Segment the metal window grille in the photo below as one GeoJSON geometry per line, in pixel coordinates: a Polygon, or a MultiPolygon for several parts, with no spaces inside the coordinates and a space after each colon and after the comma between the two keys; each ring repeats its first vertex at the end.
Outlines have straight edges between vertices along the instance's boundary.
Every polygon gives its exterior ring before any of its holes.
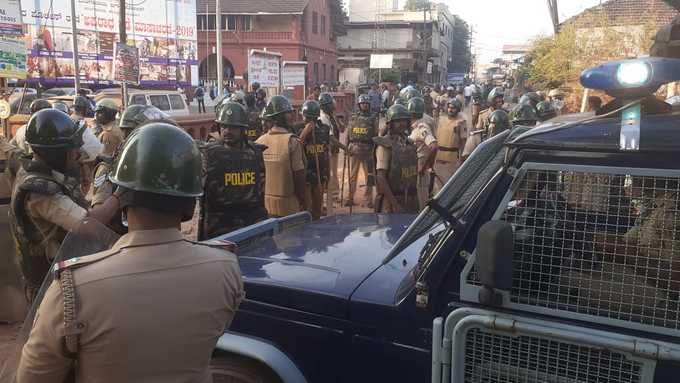
{"type": "Polygon", "coordinates": [[[475,383],[541,383],[545,382],[566,383],[610,383],[643,382],[643,363],[624,354],[604,349],[572,344],[566,342],[528,335],[512,336],[491,332],[485,329],[474,328],[465,333],[464,382],[475,383]]]}
{"type": "MultiPolygon", "coordinates": [[[[519,171],[513,185],[494,218],[510,221],[515,231],[513,285],[504,305],[526,310],[552,313],[556,310],[570,312],[577,316],[595,316],[612,324],[628,326],[669,334],[680,329],[678,299],[680,284],[680,172],[644,169],[629,169],[541,164],[528,164],[519,171]]],[[[474,256],[464,276],[464,298],[476,300],[475,287],[479,285],[474,269],[474,256]]]]}

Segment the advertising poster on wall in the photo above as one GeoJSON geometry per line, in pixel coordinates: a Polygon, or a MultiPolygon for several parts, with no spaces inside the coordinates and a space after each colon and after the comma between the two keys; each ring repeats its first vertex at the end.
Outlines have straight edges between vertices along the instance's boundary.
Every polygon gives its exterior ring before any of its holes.
{"type": "Polygon", "coordinates": [[[27,55],[22,40],[14,38],[6,38],[0,37],[0,77],[17,78],[22,79],[26,78],[27,70],[27,55]]]}
{"type": "MultiPolygon", "coordinates": [[[[143,86],[190,86],[192,68],[197,66],[196,20],[195,0],[147,0],[143,2],[128,3],[126,18],[127,45],[138,48],[139,83],[143,86]]],[[[72,42],[74,37],[71,30],[70,0],[21,0],[23,20],[27,32],[24,42],[29,53],[28,66],[30,81],[38,81],[47,86],[72,84],[74,75],[72,42]]],[[[79,52],[79,73],[83,82],[102,85],[111,85],[116,81],[114,63],[114,49],[119,40],[119,0],[78,1],[76,13],[77,36],[75,36],[79,52]]]]}
{"type": "Polygon", "coordinates": [[[0,4],[0,36],[6,37],[11,36],[19,37],[23,35],[22,27],[21,6],[20,0],[3,0],[0,4]]]}
{"type": "Polygon", "coordinates": [[[140,71],[139,68],[139,59],[138,50],[136,47],[120,43],[116,43],[115,47],[114,72],[114,79],[117,81],[122,81],[132,83],[138,83],[140,71]]]}

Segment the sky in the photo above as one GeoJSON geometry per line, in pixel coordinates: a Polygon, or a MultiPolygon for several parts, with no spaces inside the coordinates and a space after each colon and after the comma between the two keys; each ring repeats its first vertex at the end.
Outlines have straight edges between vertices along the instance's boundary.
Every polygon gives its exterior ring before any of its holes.
{"type": "MultiPolygon", "coordinates": [[[[474,29],[473,53],[477,53],[479,65],[490,62],[501,55],[501,49],[504,44],[521,44],[529,42],[538,35],[551,35],[553,30],[546,0],[444,0],[443,3],[447,4],[451,13],[457,14],[469,23],[474,29]]],[[[558,10],[560,22],[590,7],[600,4],[604,0],[558,0],[558,10]]]]}

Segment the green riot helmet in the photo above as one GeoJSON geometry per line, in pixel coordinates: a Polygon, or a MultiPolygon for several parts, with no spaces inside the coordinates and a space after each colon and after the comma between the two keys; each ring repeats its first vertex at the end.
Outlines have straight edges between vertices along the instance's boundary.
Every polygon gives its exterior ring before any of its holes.
{"type": "Polygon", "coordinates": [[[130,105],[125,110],[120,117],[119,128],[123,130],[132,130],[152,121],[163,121],[167,122],[170,121],[170,117],[165,113],[156,107],[149,105],[130,105]]]}
{"type": "Polygon", "coordinates": [[[457,109],[459,113],[460,112],[464,109],[463,108],[462,103],[456,98],[450,98],[447,102],[447,107],[451,106],[457,109]]]}
{"type": "Polygon", "coordinates": [[[417,89],[412,86],[407,86],[407,87],[401,90],[399,94],[399,98],[403,99],[407,104],[408,102],[411,98],[418,97],[422,98],[421,94],[417,89]]]}
{"type": "Polygon", "coordinates": [[[215,121],[220,125],[235,126],[246,128],[248,127],[248,115],[246,110],[244,106],[236,102],[228,101],[223,104],[219,110],[218,115],[215,121]]]}
{"type": "Polygon", "coordinates": [[[366,94],[362,94],[358,96],[357,101],[357,105],[364,104],[370,104],[370,99],[368,95],[366,94]]]}
{"type": "Polygon", "coordinates": [[[500,109],[493,111],[489,117],[489,123],[488,130],[489,138],[494,136],[506,130],[510,129],[510,122],[508,114],[504,110],[500,109]]]}
{"type": "Polygon", "coordinates": [[[307,100],[309,101],[305,101],[302,107],[301,114],[306,118],[312,118],[314,119],[319,117],[320,115],[320,105],[317,101],[311,100],[307,100]]]}
{"type": "Polygon", "coordinates": [[[32,115],[39,111],[43,109],[48,109],[52,108],[52,106],[47,100],[43,99],[37,99],[30,103],[29,109],[31,114],[32,115]]]}
{"type": "Polygon", "coordinates": [[[192,137],[180,128],[170,124],[159,122],[153,122],[136,129],[127,139],[124,146],[113,167],[110,179],[114,184],[134,191],[178,197],[197,197],[203,194],[201,179],[201,158],[199,150],[192,137]]]}
{"type": "Polygon", "coordinates": [[[332,105],[334,101],[333,96],[330,94],[325,92],[320,94],[319,99],[318,101],[321,107],[323,107],[327,105],[332,105]]]}
{"type": "Polygon", "coordinates": [[[530,126],[535,125],[538,119],[535,111],[533,107],[529,104],[522,104],[520,103],[514,107],[510,114],[513,125],[526,125],[530,126]]]}
{"type": "Polygon", "coordinates": [[[238,92],[234,92],[229,98],[228,101],[233,102],[235,102],[241,104],[242,106],[246,106],[245,94],[241,91],[236,91],[238,92]]]}
{"type": "Polygon", "coordinates": [[[500,87],[494,87],[489,93],[487,99],[487,101],[491,104],[493,104],[494,99],[499,98],[497,97],[504,98],[505,94],[504,88],[500,87]]]}
{"type": "Polygon", "coordinates": [[[73,107],[74,109],[82,114],[86,114],[88,110],[92,109],[91,108],[91,104],[89,100],[85,97],[83,96],[75,96],[73,100],[73,107]]]}
{"type": "Polygon", "coordinates": [[[70,114],[70,109],[67,104],[61,101],[57,101],[52,104],[52,108],[56,110],[58,110],[68,115],[70,114]]]}
{"type": "Polygon", "coordinates": [[[409,112],[412,115],[418,116],[419,119],[424,114],[425,108],[425,103],[422,97],[414,97],[410,99],[409,100],[407,104],[407,108],[409,112]]]}
{"type": "Polygon", "coordinates": [[[386,114],[386,121],[389,125],[392,121],[403,120],[411,120],[411,115],[406,107],[402,105],[396,104],[391,106],[388,110],[386,114]]]}
{"type": "Polygon", "coordinates": [[[292,112],[293,109],[290,103],[286,97],[279,95],[271,97],[264,110],[263,115],[264,119],[271,119],[283,113],[288,112],[292,112]]]}
{"type": "Polygon", "coordinates": [[[396,98],[395,99],[393,104],[395,105],[398,105],[407,106],[407,102],[403,99],[400,97],[398,97],[396,98]]]}
{"type": "Polygon", "coordinates": [[[551,102],[543,101],[536,106],[536,113],[539,121],[543,122],[551,119],[556,117],[557,113],[551,102]]]}
{"type": "Polygon", "coordinates": [[[114,100],[110,99],[103,99],[96,104],[95,112],[106,111],[110,112],[114,114],[118,112],[118,106],[114,100]]]}
{"type": "Polygon", "coordinates": [[[540,102],[543,101],[540,96],[537,92],[528,92],[523,95],[522,96],[519,101],[520,104],[528,104],[534,107],[540,102]]]}
{"type": "Polygon", "coordinates": [[[62,149],[77,148],[83,145],[83,133],[85,129],[84,125],[80,126],[75,122],[65,113],[50,108],[41,110],[35,113],[28,122],[26,133],[26,142],[30,145],[32,149],[62,149]]]}

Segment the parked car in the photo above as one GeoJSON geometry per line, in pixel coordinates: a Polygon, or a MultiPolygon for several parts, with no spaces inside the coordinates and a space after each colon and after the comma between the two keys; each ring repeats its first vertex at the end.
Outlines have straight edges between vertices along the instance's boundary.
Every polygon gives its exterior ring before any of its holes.
{"type": "MultiPolygon", "coordinates": [[[[64,96],[72,96],[76,95],[75,88],[67,87],[54,87],[56,88],[51,88],[42,92],[43,97],[64,96]]],[[[89,88],[81,88],[83,92],[84,92],[88,95],[94,94],[89,88]]]]}
{"type": "Polygon", "coordinates": [[[183,94],[177,91],[153,90],[135,90],[129,92],[129,105],[152,105],[163,111],[171,116],[182,116],[189,115],[190,111],[183,94]]]}
{"type": "Polygon", "coordinates": [[[219,339],[213,359],[214,374],[268,382],[648,382],[671,382],[680,371],[680,307],[677,303],[680,271],[675,265],[680,239],[680,145],[679,118],[666,103],[649,96],[665,82],[680,80],[680,60],[646,58],[608,63],[583,74],[583,85],[619,97],[603,107],[609,112],[599,116],[551,121],[535,128],[517,127],[482,142],[419,216],[371,214],[332,216],[310,223],[307,213],[271,220],[218,237],[235,242],[247,294],[229,330],[219,339]],[[626,261],[614,256],[610,248],[619,241],[632,251],[626,261]]]}

